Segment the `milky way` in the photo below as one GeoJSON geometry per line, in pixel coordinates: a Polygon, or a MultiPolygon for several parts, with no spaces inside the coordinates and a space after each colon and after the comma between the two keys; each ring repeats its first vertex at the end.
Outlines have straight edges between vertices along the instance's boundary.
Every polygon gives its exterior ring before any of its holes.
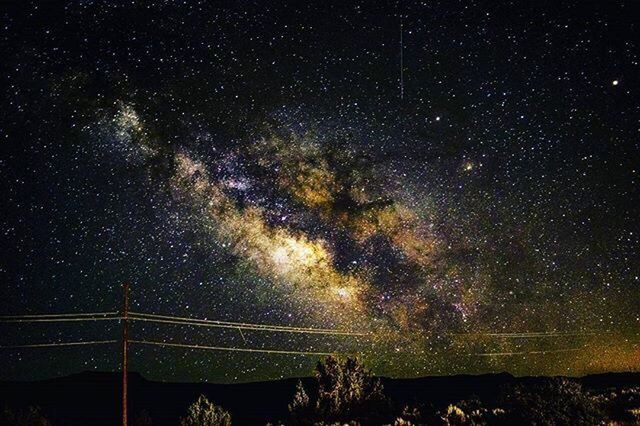
{"type": "MultiPolygon", "coordinates": [[[[640,264],[638,256],[638,35],[625,3],[607,9],[598,5],[497,7],[489,2],[283,4],[275,7],[257,3],[218,6],[195,2],[161,4],[151,7],[73,2],[44,6],[9,5],[3,13],[2,185],[3,196],[2,314],[114,311],[120,309],[122,282],[131,282],[134,311],[197,318],[345,331],[332,335],[225,329],[133,322],[134,338],[212,346],[357,354],[378,374],[400,376],[508,371],[517,374],[570,374],[637,369],[640,364],[640,264]],[[400,14],[403,18],[403,95],[399,85],[400,14]]],[[[311,355],[212,352],[179,348],[132,346],[132,368],[152,378],[171,380],[247,381],[309,374],[317,358],[311,355]]],[[[40,378],[89,369],[116,370],[119,362],[117,346],[6,351],[0,354],[7,366],[2,378],[40,378]]],[[[0,324],[9,344],[119,338],[118,322],[95,324],[0,324]]]]}

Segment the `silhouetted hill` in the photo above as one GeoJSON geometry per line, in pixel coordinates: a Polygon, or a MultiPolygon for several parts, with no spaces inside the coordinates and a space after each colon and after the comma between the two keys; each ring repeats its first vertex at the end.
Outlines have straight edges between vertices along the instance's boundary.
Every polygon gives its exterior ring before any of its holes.
{"type": "MultiPolygon", "coordinates": [[[[132,372],[129,376],[130,414],[132,420],[143,408],[151,415],[154,425],[176,425],[179,417],[185,413],[188,406],[201,394],[205,394],[209,399],[232,413],[234,424],[263,424],[285,418],[287,414],[287,404],[291,401],[298,378],[264,382],[236,384],[172,383],[148,381],[139,374],[132,372]]],[[[0,405],[19,407],[30,405],[39,405],[53,424],[78,425],[113,425],[119,423],[121,408],[121,375],[117,373],[86,372],[64,377],[32,382],[0,382],[0,405]]],[[[437,405],[449,403],[475,395],[485,401],[494,401],[502,385],[517,383],[533,383],[545,380],[544,376],[516,378],[507,373],[472,376],[468,375],[424,377],[412,379],[395,379],[383,378],[386,394],[399,404],[406,402],[429,402],[437,405]]],[[[640,386],[640,373],[610,373],[606,374],[591,375],[576,379],[589,389],[629,386],[640,386]]],[[[314,382],[312,378],[304,378],[305,387],[314,392],[314,382]]]]}

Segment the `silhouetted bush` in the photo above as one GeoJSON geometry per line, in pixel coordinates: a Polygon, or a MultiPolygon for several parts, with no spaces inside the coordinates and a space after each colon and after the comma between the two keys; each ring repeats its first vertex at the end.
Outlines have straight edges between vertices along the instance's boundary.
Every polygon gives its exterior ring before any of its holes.
{"type": "Polygon", "coordinates": [[[450,404],[447,408],[438,413],[439,422],[427,421],[428,424],[440,424],[444,426],[474,426],[497,425],[505,424],[506,421],[505,412],[502,408],[486,408],[478,399],[462,400],[454,404],[450,404]]]}
{"type": "Polygon", "coordinates": [[[422,413],[420,409],[416,407],[412,406],[405,405],[402,410],[399,416],[396,417],[393,424],[396,426],[408,425],[419,424],[422,419],[422,413]]]}
{"type": "Polygon", "coordinates": [[[623,424],[636,425],[640,424],[640,387],[630,387],[632,388],[612,389],[596,393],[592,398],[605,413],[608,420],[617,424],[623,424]]]}
{"type": "Polygon", "coordinates": [[[301,381],[298,381],[293,400],[288,406],[292,421],[297,424],[303,424],[314,415],[314,411],[310,404],[310,399],[301,381]]]}
{"type": "Polygon", "coordinates": [[[317,424],[323,422],[339,422],[343,424],[350,422],[383,423],[392,421],[390,404],[383,392],[383,387],[379,379],[375,379],[356,358],[348,358],[342,363],[333,357],[329,356],[324,363],[319,362],[316,367],[315,376],[318,386],[317,393],[313,399],[309,397],[301,382],[299,382],[292,402],[289,406],[291,421],[300,424],[317,424]]]}
{"type": "Polygon", "coordinates": [[[427,425],[446,426],[483,426],[530,425],[541,426],[596,425],[623,426],[640,425],[640,388],[621,388],[591,393],[586,392],[577,381],[564,378],[523,379],[514,384],[503,387],[497,399],[488,404],[475,397],[436,407],[428,401],[413,401],[408,405],[398,405],[394,408],[390,399],[385,396],[380,380],[373,377],[358,360],[347,358],[343,363],[329,356],[325,361],[317,364],[315,374],[317,389],[312,386],[305,390],[302,381],[298,382],[293,400],[289,405],[290,418],[286,424],[309,425],[376,425],[381,424],[397,426],[427,425]]]}
{"type": "Polygon", "coordinates": [[[521,384],[509,387],[503,391],[500,401],[505,410],[505,421],[509,424],[534,425],[597,425],[603,420],[603,414],[594,400],[585,393],[579,383],[563,378],[553,378],[541,382],[527,385],[521,384]]]}
{"type": "Polygon", "coordinates": [[[217,406],[209,401],[204,395],[202,395],[188,408],[187,416],[180,419],[180,426],[231,426],[231,417],[229,413],[221,407],[217,406]]]}

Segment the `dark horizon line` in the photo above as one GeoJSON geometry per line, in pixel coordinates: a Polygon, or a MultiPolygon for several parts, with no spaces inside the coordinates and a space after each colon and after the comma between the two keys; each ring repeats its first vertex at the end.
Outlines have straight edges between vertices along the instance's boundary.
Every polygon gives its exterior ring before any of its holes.
{"type": "MultiPolygon", "coordinates": [[[[577,376],[567,375],[515,375],[506,371],[490,373],[470,374],[431,375],[412,377],[393,377],[372,375],[375,377],[387,381],[418,381],[428,379],[480,378],[493,377],[501,377],[508,376],[515,379],[565,378],[581,380],[580,379],[601,377],[608,376],[636,376],[640,381],[640,370],[638,371],[612,371],[597,373],[591,373],[577,376]]],[[[290,377],[269,380],[249,381],[225,382],[193,381],[173,381],[155,380],[147,378],[144,374],[137,371],[129,371],[128,376],[138,377],[146,382],[162,384],[187,384],[194,385],[198,384],[209,385],[236,385],[268,383],[312,379],[314,375],[290,377]]],[[[32,380],[8,380],[0,379],[0,384],[23,383],[37,383],[61,380],[73,378],[81,376],[96,375],[108,376],[113,375],[114,379],[121,380],[122,370],[109,371],[85,370],[79,372],[58,376],[32,380]]]]}

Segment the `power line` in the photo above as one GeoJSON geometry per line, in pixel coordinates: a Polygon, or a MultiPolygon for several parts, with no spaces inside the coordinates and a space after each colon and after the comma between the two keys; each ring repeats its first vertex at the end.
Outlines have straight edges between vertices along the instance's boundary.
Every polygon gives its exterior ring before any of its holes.
{"type": "MultiPolygon", "coordinates": [[[[296,333],[341,335],[350,336],[370,336],[371,333],[334,329],[288,326],[216,320],[202,319],[145,313],[131,312],[130,319],[138,321],[164,323],[182,325],[199,326],[245,330],[296,333]]],[[[74,322],[123,320],[121,316],[108,317],[119,313],[115,311],[109,312],[42,314],[14,315],[0,316],[0,323],[27,323],[50,322],[74,322]]],[[[442,335],[466,337],[478,336],[506,338],[550,338],[612,334],[612,331],[592,331],[551,331],[494,333],[488,332],[446,333],[442,335]]]]}
{"type": "Polygon", "coordinates": [[[239,322],[193,318],[154,314],[145,313],[131,312],[131,314],[142,316],[170,319],[194,321],[199,322],[220,324],[233,325],[263,327],[273,328],[305,330],[324,331],[342,331],[342,330],[322,328],[303,327],[274,325],[268,324],[253,323],[239,322]]]}
{"type": "Polygon", "coordinates": [[[287,332],[296,333],[323,334],[329,334],[355,336],[366,336],[371,333],[359,332],[355,332],[344,330],[303,327],[285,326],[251,323],[212,320],[152,314],[142,313],[130,312],[130,319],[140,321],[157,322],[175,324],[214,327],[240,329],[259,331],[287,332]]]}
{"type": "Polygon", "coordinates": [[[473,336],[499,337],[506,338],[536,338],[559,337],[584,336],[606,334],[613,334],[613,332],[605,331],[595,331],[557,332],[552,331],[548,332],[534,332],[512,333],[446,333],[446,335],[455,336],[464,336],[462,337],[473,336]]]}
{"type": "Polygon", "coordinates": [[[117,343],[119,340],[101,340],[97,341],[87,341],[65,342],[39,343],[37,344],[13,345],[6,345],[0,346],[0,348],[5,349],[33,348],[49,347],[68,346],[95,345],[93,344],[104,344],[117,343]]]}
{"type": "MultiPolygon", "coordinates": [[[[273,326],[262,324],[256,324],[240,323],[198,320],[182,319],[178,320],[174,320],[155,318],[155,315],[148,315],[151,317],[144,317],[134,313],[130,313],[128,319],[136,321],[161,323],[218,328],[251,330],[256,331],[279,332],[310,334],[322,334],[352,336],[365,336],[369,335],[368,333],[352,332],[348,331],[325,329],[301,328],[281,326],[273,326]]],[[[8,319],[0,318],[0,323],[36,323],[71,322],[104,321],[123,320],[125,317],[91,317],[69,318],[40,318],[8,319]]]]}
{"type": "Polygon", "coordinates": [[[116,311],[112,311],[110,312],[81,313],[65,313],[43,314],[32,314],[10,315],[1,315],[0,319],[14,319],[29,318],[68,317],[73,317],[96,316],[104,316],[115,315],[119,313],[116,311]]]}
{"type": "MultiPolygon", "coordinates": [[[[371,333],[332,329],[286,326],[263,324],[200,319],[143,313],[132,312],[129,318],[136,321],[164,323],[170,324],[246,330],[258,331],[312,334],[320,334],[371,337],[371,333]]],[[[59,314],[52,314],[17,316],[0,316],[0,323],[75,322],[123,320],[121,316],[107,317],[105,315],[114,315],[118,312],[103,312],[105,313],[59,314]]],[[[517,338],[529,339],[540,338],[554,338],[578,336],[588,336],[614,333],[609,331],[550,331],[545,332],[499,333],[443,333],[447,336],[471,337],[475,336],[482,337],[517,338]]]]}
{"type": "MultiPolygon", "coordinates": [[[[366,336],[368,333],[334,329],[303,327],[285,326],[265,324],[226,321],[201,319],[144,313],[130,312],[130,319],[140,321],[165,323],[185,325],[240,329],[259,331],[288,332],[294,333],[325,334],[356,336],[366,336]]],[[[121,320],[125,318],[119,316],[107,317],[107,315],[115,315],[119,312],[113,312],[62,314],[20,315],[0,316],[0,323],[24,323],[47,322],[71,322],[117,320],[121,320]]]]}
{"type": "Polygon", "coordinates": [[[227,347],[213,346],[195,345],[167,342],[161,342],[142,340],[129,340],[129,343],[174,347],[208,350],[242,352],[259,353],[280,354],[297,355],[320,356],[326,356],[335,355],[336,353],[323,352],[301,351],[280,350],[270,349],[247,348],[227,347]]]}
{"type": "Polygon", "coordinates": [[[96,321],[106,321],[121,320],[122,317],[82,317],[78,318],[46,318],[6,319],[0,319],[0,323],[27,323],[50,322],[73,322],[96,321]]]}
{"type": "Polygon", "coordinates": [[[235,325],[225,324],[207,323],[183,321],[168,320],[152,318],[147,318],[130,315],[129,320],[138,321],[160,323],[182,325],[196,326],[214,328],[234,329],[235,330],[240,329],[256,331],[262,331],[275,332],[290,333],[313,334],[327,334],[353,336],[363,336],[366,334],[360,333],[356,333],[337,331],[306,330],[292,329],[286,329],[271,327],[259,327],[244,325],[235,325]]]}
{"type": "Polygon", "coordinates": [[[470,354],[474,356],[486,357],[509,356],[521,355],[540,354],[554,353],[567,352],[577,351],[581,350],[585,348],[585,346],[574,348],[568,348],[552,350],[529,351],[517,352],[496,352],[480,353],[470,354]]]}

